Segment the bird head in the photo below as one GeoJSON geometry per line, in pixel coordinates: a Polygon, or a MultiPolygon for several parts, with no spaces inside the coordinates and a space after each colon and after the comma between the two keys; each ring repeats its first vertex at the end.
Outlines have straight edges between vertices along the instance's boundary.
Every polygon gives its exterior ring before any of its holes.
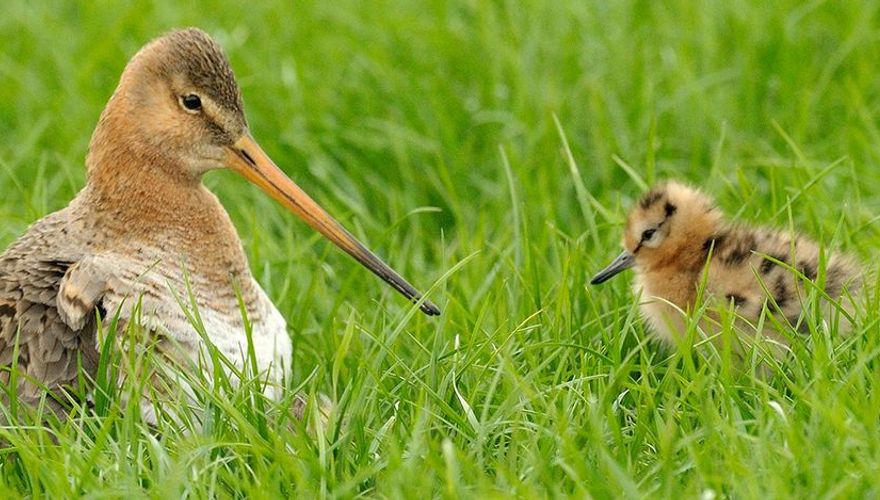
{"type": "Polygon", "coordinates": [[[632,267],[647,270],[667,266],[678,266],[689,269],[705,260],[704,243],[715,233],[723,217],[710,198],[695,188],[676,182],[671,181],[657,185],[645,194],[631,210],[626,222],[623,240],[624,251],[611,263],[593,277],[590,284],[599,284],[632,267]]]}

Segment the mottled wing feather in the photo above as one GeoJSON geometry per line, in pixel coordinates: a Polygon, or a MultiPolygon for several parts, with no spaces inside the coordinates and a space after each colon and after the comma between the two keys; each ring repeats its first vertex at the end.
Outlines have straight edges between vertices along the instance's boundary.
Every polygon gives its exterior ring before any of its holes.
{"type": "MultiPolygon", "coordinates": [[[[97,359],[95,340],[96,323],[94,310],[101,297],[104,280],[87,262],[77,262],[76,246],[70,247],[64,256],[65,242],[59,229],[65,222],[61,212],[49,216],[35,224],[0,257],[0,384],[9,385],[12,366],[16,367],[18,381],[15,387],[8,387],[22,403],[31,404],[39,401],[46,388],[55,391],[74,384],[78,378],[78,366],[81,362],[87,370],[94,371],[97,359]],[[64,290],[65,297],[58,296],[64,290]]],[[[0,402],[5,401],[7,396],[0,395],[0,402]]]]}
{"type": "MultiPolygon", "coordinates": [[[[728,230],[716,239],[713,273],[714,282],[725,299],[733,302],[739,313],[749,320],[758,320],[765,304],[770,300],[773,308],[782,313],[791,324],[797,324],[802,313],[802,300],[805,295],[805,289],[800,277],[789,269],[794,268],[806,279],[816,282],[820,251],[817,244],[802,237],[793,238],[787,233],[772,230],[737,227],[728,230]]],[[[844,289],[854,294],[860,285],[855,265],[845,256],[833,253],[826,264],[824,290],[833,298],[840,297],[844,289]]],[[[845,309],[852,309],[847,303],[845,309]]]]}
{"type": "Polygon", "coordinates": [[[101,268],[89,258],[71,265],[67,270],[61,282],[58,290],[56,302],[60,318],[71,330],[78,331],[84,327],[88,319],[94,316],[95,308],[105,291],[107,284],[107,273],[105,269],[101,268]]]}

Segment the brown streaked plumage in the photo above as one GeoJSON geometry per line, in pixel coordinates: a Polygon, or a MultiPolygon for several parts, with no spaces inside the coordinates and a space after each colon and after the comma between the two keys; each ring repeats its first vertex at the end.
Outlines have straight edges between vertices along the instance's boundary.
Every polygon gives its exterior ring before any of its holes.
{"type": "MultiPolygon", "coordinates": [[[[697,309],[698,294],[705,274],[704,298],[724,307],[730,304],[739,316],[739,330],[753,332],[765,307],[785,324],[802,327],[803,304],[810,287],[807,280],[824,286],[824,291],[839,307],[823,300],[823,311],[829,321],[838,309],[846,313],[839,315],[843,330],[849,330],[854,307],[851,299],[859,292],[861,281],[855,260],[839,253],[830,253],[820,280],[820,249],[816,243],[802,236],[766,228],[755,228],[729,223],[710,198],[694,188],[675,182],[668,182],[656,186],[643,196],[629,214],[623,240],[624,252],[590,281],[598,285],[631,266],[636,270],[635,289],[642,299],[641,310],[653,330],[665,341],[673,342],[681,336],[687,323],[683,314],[697,309]]],[[[762,333],[784,345],[785,337],[767,320],[762,333]]],[[[711,309],[702,325],[711,334],[711,323],[719,317],[711,309]]]]}
{"type": "Polygon", "coordinates": [[[195,28],[170,33],[146,45],[129,62],[94,131],[87,158],[88,178],[86,186],[67,207],[36,222],[0,256],[0,383],[9,386],[14,365],[18,371],[15,387],[8,387],[23,403],[35,403],[47,387],[53,394],[76,384],[78,363],[93,376],[101,343],[96,337],[97,323],[118,314],[123,325],[132,320],[132,306],[141,300],[140,316],[149,338],[141,339],[167,358],[194,363],[205,344],[177,301],[188,296],[186,280],[191,284],[195,304],[213,345],[239,365],[248,346],[235,289],[239,288],[252,328],[258,367],[268,378],[273,392],[289,369],[291,346],[283,318],[251,275],[237,232],[217,199],[200,181],[205,171],[227,166],[246,177],[316,229],[431,315],[440,314],[438,309],[353,237],[277,168],[250,136],[237,83],[221,48],[205,33],[195,28]]]}

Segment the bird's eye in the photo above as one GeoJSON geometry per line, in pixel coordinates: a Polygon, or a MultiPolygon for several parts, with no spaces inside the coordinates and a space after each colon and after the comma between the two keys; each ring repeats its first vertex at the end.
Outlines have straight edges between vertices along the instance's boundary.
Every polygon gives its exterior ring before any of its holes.
{"type": "Polygon", "coordinates": [[[202,108],[202,104],[201,100],[199,96],[195,94],[188,94],[188,95],[181,97],[181,103],[183,107],[187,110],[191,112],[199,112],[202,108]]]}
{"type": "Polygon", "coordinates": [[[655,229],[646,229],[642,234],[642,238],[641,236],[642,241],[649,241],[654,235],[656,231],[655,229]]]}

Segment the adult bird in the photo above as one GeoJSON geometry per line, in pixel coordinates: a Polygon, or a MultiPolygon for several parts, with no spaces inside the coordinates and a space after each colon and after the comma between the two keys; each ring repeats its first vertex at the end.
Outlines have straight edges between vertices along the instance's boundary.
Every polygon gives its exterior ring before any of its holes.
{"type": "MultiPolygon", "coordinates": [[[[124,350],[149,348],[162,359],[195,367],[209,343],[239,367],[244,367],[249,347],[238,296],[252,326],[252,345],[259,374],[268,381],[267,392],[278,397],[281,382],[290,371],[291,343],[285,320],[252,276],[238,235],[222,205],[201,183],[204,172],[226,166],[243,175],[432,316],[440,310],[366,248],[288,178],[259,147],[249,132],[238,85],[221,47],[200,29],[186,29],[166,34],[145,46],[129,62],[93,133],[86,160],[87,183],[68,206],[37,221],[0,256],[0,385],[6,388],[5,402],[12,397],[25,404],[35,405],[48,389],[50,406],[63,415],[64,390],[78,386],[80,365],[87,376],[94,377],[103,338],[98,338],[99,324],[118,316],[118,331],[137,319],[142,333],[134,344],[119,343],[124,350]],[[200,335],[181,303],[191,299],[208,337],[200,335]]],[[[140,401],[146,419],[156,420],[148,401],[140,401]]]]}

